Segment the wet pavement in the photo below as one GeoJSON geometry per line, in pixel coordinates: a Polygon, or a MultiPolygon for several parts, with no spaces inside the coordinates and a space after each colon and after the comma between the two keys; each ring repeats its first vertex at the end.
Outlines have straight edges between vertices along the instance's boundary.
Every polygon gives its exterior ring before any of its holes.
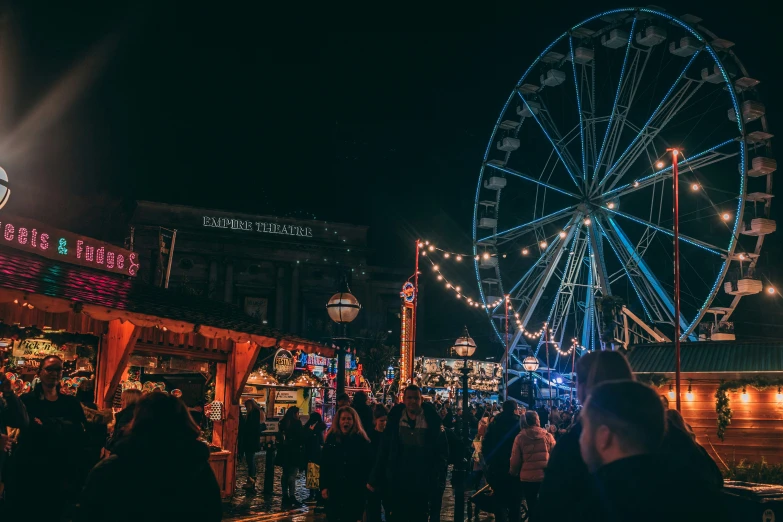
{"type": "MultiPolygon", "coordinates": [[[[263,494],[264,474],[266,454],[262,452],[256,455],[257,472],[257,485],[255,491],[243,489],[247,475],[246,466],[243,461],[238,465],[236,490],[233,498],[224,503],[224,521],[262,522],[304,522],[327,521],[322,511],[314,506],[306,505],[294,508],[283,508],[282,504],[281,481],[281,468],[276,467],[273,492],[269,494],[263,494]]],[[[441,518],[443,522],[454,520],[454,498],[450,480],[444,494],[441,518]]],[[[307,499],[309,492],[305,486],[305,477],[303,471],[298,478],[296,488],[298,501],[302,501],[307,499]]],[[[478,517],[474,516],[472,520],[482,522],[493,520],[493,516],[482,512],[478,517]]]]}

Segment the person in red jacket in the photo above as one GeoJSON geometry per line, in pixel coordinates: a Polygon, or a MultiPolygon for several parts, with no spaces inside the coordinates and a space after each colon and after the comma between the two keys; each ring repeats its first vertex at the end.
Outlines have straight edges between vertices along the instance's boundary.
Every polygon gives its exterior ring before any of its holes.
{"type": "Polygon", "coordinates": [[[551,433],[540,427],[539,415],[534,411],[526,411],[524,418],[525,425],[515,440],[513,446],[509,473],[513,475],[518,474],[529,513],[534,512],[539,488],[544,479],[544,471],[547,466],[550,453],[555,444],[555,440],[551,433]]]}

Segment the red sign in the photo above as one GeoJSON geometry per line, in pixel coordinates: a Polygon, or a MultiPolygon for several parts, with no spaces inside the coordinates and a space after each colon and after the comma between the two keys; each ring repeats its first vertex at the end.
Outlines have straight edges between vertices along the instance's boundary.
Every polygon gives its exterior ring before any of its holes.
{"type": "Polygon", "coordinates": [[[38,223],[27,219],[4,215],[0,216],[0,244],[9,247],[39,255],[54,260],[116,273],[129,276],[136,276],[139,268],[138,254],[110,244],[38,223]]]}

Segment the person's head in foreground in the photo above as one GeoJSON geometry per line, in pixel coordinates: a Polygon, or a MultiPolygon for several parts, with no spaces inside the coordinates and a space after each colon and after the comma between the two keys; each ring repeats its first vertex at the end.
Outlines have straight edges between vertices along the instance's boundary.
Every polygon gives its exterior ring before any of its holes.
{"type": "Polygon", "coordinates": [[[606,382],[595,387],[586,402],[582,414],[583,427],[580,439],[581,456],[592,473],[603,466],[624,458],[653,453],[660,447],[664,436],[666,423],[663,406],[657,394],[652,388],[640,383],[626,380],[606,382]]]}
{"type": "Polygon", "coordinates": [[[603,382],[617,380],[635,380],[632,371],[626,359],[620,352],[612,351],[599,351],[588,353],[582,356],[576,364],[577,382],[577,397],[580,403],[584,404],[590,394],[592,388],[603,382]]]}

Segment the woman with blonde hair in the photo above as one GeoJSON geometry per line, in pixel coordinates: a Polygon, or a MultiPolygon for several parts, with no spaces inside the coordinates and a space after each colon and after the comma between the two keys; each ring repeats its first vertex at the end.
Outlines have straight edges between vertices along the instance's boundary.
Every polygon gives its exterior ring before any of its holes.
{"type": "Polygon", "coordinates": [[[327,504],[327,517],[330,522],[357,522],[362,520],[366,498],[366,487],[372,463],[369,438],[363,428],[357,412],[348,405],[337,410],[333,423],[327,435],[321,459],[320,478],[321,493],[327,504]]]}

